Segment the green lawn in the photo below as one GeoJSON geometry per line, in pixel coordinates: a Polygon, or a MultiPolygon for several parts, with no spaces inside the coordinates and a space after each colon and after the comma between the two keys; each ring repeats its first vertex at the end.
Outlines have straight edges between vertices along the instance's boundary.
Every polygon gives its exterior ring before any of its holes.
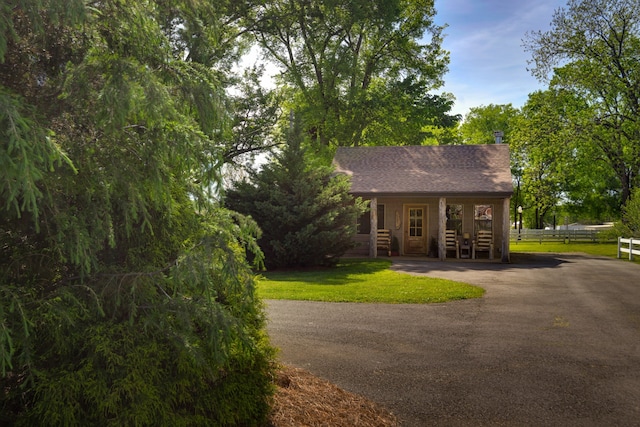
{"type": "MultiPolygon", "coordinates": [[[[510,241],[510,252],[551,252],[558,253],[581,252],[593,255],[604,256],[613,258],[617,258],[617,242],[590,243],[586,242],[582,243],[571,243],[565,244],[561,242],[545,242],[541,243],[532,241],[510,241]]],[[[628,254],[623,252],[621,261],[628,261],[628,254]]],[[[634,256],[634,263],[640,263],[640,257],[634,256]]]]}
{"type": "Polygon", "coordinates": [[[434,278],[414,276],[389,270],[392,261],[383,259],[344,259],[334,268],[318,269],[307,271],[280,271],[263,273],[258,280],[257,292],[260,297],[266,299],[279,299],[336,302],[393,303],[439,303],[447,301],[482,297],[485,289],[460,282],[434,278]]]}
{"type": "Polygon", "coordinates": [[[577,243],[547,242],[540,243],[535,241],[510,241],[510,252],[554,252],[558,253],[577,252],[581,252],[594,255],[606,256],[615,258],[617,255],[617,242],[597,243],[581,242],[577,243]]]}
{"type": "MultiPolygon", "coordinates": [[[[388,270],[392,262],[387,259],[344,259],[334,268],[318,269],[303,271],[280,271],[263,273],[258,279],[257,292],[261,298],[334,302],[397,303],[438,303],[455,300],[481,297],[485,293],[482,288],[459,282],[435,278],[413,276],[388,270]]],[[[566,244],[559,242],[518,242],[512,241],[510,247],[511,252],[553,252],[558,253],[577,252],[617,258],[617,243],[574,243],[566,244]]],[[[634,262],[640,263],[640,257],[635,257],[634,262]]]]}

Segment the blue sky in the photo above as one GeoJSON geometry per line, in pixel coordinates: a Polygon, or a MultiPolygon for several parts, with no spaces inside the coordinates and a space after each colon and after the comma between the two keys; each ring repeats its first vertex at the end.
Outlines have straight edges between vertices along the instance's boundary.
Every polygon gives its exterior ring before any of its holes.
{"type": "Polygon", "coordinates": [[[529,93],[539,89],[544,89],[545,85],[537,81],[527,70],[527,60],[531,58],[521,45],[526,32],[548,29],[555,9],[566,6],[566,0],[537,0],[533,1],[513,0],[435,0],[436,15],[435,20],[437,25],[448,24],[442,48],[450,52],[449,72],[444,76],[445,85],[438,93],[445,91],[455,94],[456,100],[452,113],[466,115],[470,108],[495,104],[511,104],[518,109],[526,102],[529,93]]]}

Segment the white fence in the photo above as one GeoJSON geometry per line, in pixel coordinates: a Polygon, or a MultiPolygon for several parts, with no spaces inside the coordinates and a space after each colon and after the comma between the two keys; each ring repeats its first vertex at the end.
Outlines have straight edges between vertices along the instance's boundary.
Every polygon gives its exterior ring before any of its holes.
{"type": "Polygon", "coordinates": [[[629,253],[629,260],[633,260],[633,255],[640,255],[640,238],[626,238],[618,237],[618,246],[617,257],[620,258],[622,253],[629,253]],[[638,249],[634,249],[634,245],[638,245],[638,249]],[[626,247],[622,246],[626,244],[626,247]]]}
{"type": "Polygon", "coordinates": [[[510,239],[513,241],[537,241],[541,243],[544,241],[551,241],[568,243],[578,241],[587,242],[593,242],[602,241],[599,237],[600,230],[576,229],[561,229],[553,230],[531,229],[520,229],[522,230],[510,229],[510,239]]]}

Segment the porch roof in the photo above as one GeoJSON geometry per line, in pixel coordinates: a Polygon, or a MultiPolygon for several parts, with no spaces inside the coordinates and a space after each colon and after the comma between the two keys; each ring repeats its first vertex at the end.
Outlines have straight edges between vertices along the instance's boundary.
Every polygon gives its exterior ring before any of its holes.
{"type": "Polygon", "coordinates": [[[423,196],[447,196],[454,197],[483,196],[506,197],[514,193],[511,176],[509,147],[505,144],[487,145],[437,146],[391,146],[369,147],[338,147],[333,162],[337,173],[343,173],[351,177],[351,190],[352,194],[378,196],[388,195],[423,196]]]}

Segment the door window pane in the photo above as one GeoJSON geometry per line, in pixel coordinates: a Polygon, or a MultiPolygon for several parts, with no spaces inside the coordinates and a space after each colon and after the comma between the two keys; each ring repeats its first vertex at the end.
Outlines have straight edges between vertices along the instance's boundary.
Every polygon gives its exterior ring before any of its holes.
{"type": "Polygon", "coordinates": [[[423,223],[422,219],[423,213],[423,208],[410,208],[409,211],[409,235],[412,237],[419,237],[423,236],[423,223]]]}

